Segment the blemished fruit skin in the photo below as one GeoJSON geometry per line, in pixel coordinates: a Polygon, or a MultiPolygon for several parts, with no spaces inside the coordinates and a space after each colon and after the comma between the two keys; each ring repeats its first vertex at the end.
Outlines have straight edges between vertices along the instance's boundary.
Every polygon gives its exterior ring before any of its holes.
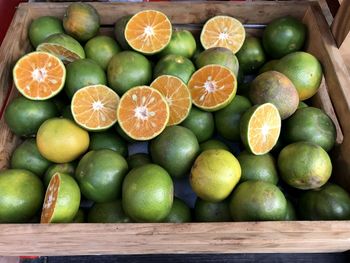
{"type": "Polygon", "coordinates": [[[16,148],[11,157],[11,169],[21,169],[29,171],[35,174],[40,177],[42,177],[49,166],[50,166],[51,162],[45,159],[40,153],[37,147],[35,139],[31,138],[26,140],[20,145],[16,148]]]}
{"type": "Polygon", "coordinates": [[[92,150],[110,149],[118,153],[124,157],[127,157],[128,153],[128,149],[127,144],[116,132],[108,131],[102,131],[104,132],[99,132],[91,133],[90,136],[90,142],[89,149],[92,150]]]}
{"type": "Polygon", "coordinates": [[[239,63],[237,58],[235,54],[230,50],[226,48],[222,47],[213,47],[215,48],[210,48],[199,53],[195,60],[195,64],[197,68],[200,68],[210,64],[216,64],[227,67],[229,69],[237,76],[238,74],[239,67],[239,63]]]}
{"type": "Polygon", "coordinates": [[[264,48],[268,55],[274,58],[280,58],[292,52],[300,50],[303,46],[306,38],[307,30],[306,26],[302,22],[292,17],[288,16],[286,17],[278,18],[268,24],[263,34],[263,44],[264,48]]]}
{"type": "Polygon", "coordinates": [[[329,183],[318,189],[312,190],[307,191],[302,194],[299,200],[298,213],[301,219],[306,220],[350,220],[350,197],[348,192],[336,184],[331,184],[329,183]]]}
{"type": "Polygon", "coordinates": [[[151,64],[147,58],[141,54],[133,51],[123,51],[113,56],[108,65],[107,70],[108,82],[111,88],[117,92],[120,96],[133,87],[138,86],[147,85],[151,82],[152,74],[152,69],[151,64]]]}
{"type": "Polygon", "coordinates": [[[200,144],[200,152],[207,151],[205,150],[217,149],[221,149],[229,151],[229,147],[224,143],[221,141],[214,139],[210,139],[200,144]]]}
{"type": "Polygon", "coordinates": [[[209,139],[213,136],[215,127],[213,114],[209,112],[203,111],[195,107],[192,107],[189,114],[185,120],[181,123],[181,126],[183,126],[191,130],[196,136],[199,143],[203,142],[209,139]]]}
{"type": "Polygon", "coordinates": [[[7,169],[9,170],[0,171],[0,223],[16,223],[27,222],[40,210],[44,197],[44,188],[42,183],[38,177],[32,173],[28,171],[20,169],[7,169]]]}
{"type": "Polygon", "coordinates": [[[231,215],[234,221],[275,221],[284,220],[287,208],[287,201],[284,195],[277,186],[266,182],[252,180],[254,181],[248,181],[241,183],[233,193],[230,202],[230,209],[231,215]]]}
{"type": "Polygon", "coordinates": [[[276,59],[274,60],[267,61],[260,69],[259,68],[258,74],[261,74],[267,71],[271,71],[274,70],[275,66],[278,62],[278,60],[276,59]]]}
{"type": "Polygon", "coordinates": [[[172,34],[172,35],[171,39],[169,43],[159,54],[160,57],[165,56],[170,54],[179,55],[189,58],[191,58],[193,55],[196,49],[196,41],[194,37],[191,32],[187,30],[183,30],[175,29],[172,34]]]}
{"type": "Polygon", "coordinates": [[[284,220],[286,221],[290,221],[297,220],[296,212],[294,207],[290,200],[287,199],[287,208],[284,220]]]}
{"type": "Polygon", "coordinates": [[[332,172],[332,164],[330,158],[327,153],[323,148],[313,143],[307,142],[296,142],[283,148],[278,157],[279,176],[289,185],[298,189],[304,190],[315,189],[320,187],[326,183],[330,177],[332,172]]]}
{"type": "Polygon", "coordinates": [[[149,155],[144,153],[135,153],[137,154],[130,155],[127,159],[128,165],[130,170],[134,168],[136,168],[144,165],[147,164],[151,163],[151,159],[149,155]]]}
{"type": "Polygon", "coordinates": [[[287,118],[291,116],[297,109],[299,102],[299,98],[298,93],[295,87],[291,81],[284,75],[276,71],[267,71],[257,76],[251,83],[249,93],[251,101],[255,104],[261,104],[269,102],[276,106],[280,114],[282,120],[287,118]]]}
{"type": "Polygon", "coordinates": [[[153,75],[154,79],[162,75],[170,75],[175,76],[179,78],[186,84],[187,84],[191,76],[195,71],[195,68],[191,60],[183,56],[170,54],[160,59],[155,66],[154,69],[153,75]]]}
{"type": "Polygon", "coordinates": [[[224,108],[214,113],[215,123],[216,128],[219,135],[228,140],[235,141],[240,141],[240,120],[243,113],[249,109],[252,105],[250,101],[245,96],[236,95],[230,103],[224,108]]]}
{"type": "Polygon", "coordinates": [[[167,216],[163,221],[163,222],[172,223],[182,223],[191,222],[191,211],[190,209],[181,199],[174,197],[173,204],[170,212],[167,216]]]}
{"type": "Polygon", "coordinates": [[[104,71],[101,66],[91,59],[81,59],[75,61],[71,63],[66,66],[67,70],[65,86],[65,90],[68,96],[72,98],[75,92],[82,88],[86,86],[99,84],[103,85],[107,85],[107,80],[106,75],[104,71]]]}
{"type": "Polygon", "coordinates": [[[63,26],[65,30],[68,34],[72,36],[76,39],[83,42],[88,40],[95,36],[98,32],[100,27],[100,18],[98,13],[94,7],[88,4],[84,3],[71,3],[68,7],[63,17],[63,26]]]}
{"type": "Polygon", "coordinates": [[[99,203],[111,201],[118,199],[121,195],[122,185],[123,180],[128,170],[128,165],[125,159],[119,154],[111,150],[101,150],[91,151],[85,154],[79,162],[76,170],[75,177],[79,184],[82,194],[88,199],[99,203]]]}
{"type": "Polygon", "coordinates": [[[18,97],[11,101],[7,107],[4,115],[6,123],[12,132],[19,136],[30,136],[36,134],[41,124],[48,119],[59,116],[58,110],[55,104],[50,100],[40,101],[36,101],[30,100],[24,97],[18,97]]]}
{"type": "Polygon", "coordinates": [[[311,142],[317,144],[322,147],[326,152],[332,149],[335,143],[336,137],[336,131],[335,126],[330,118],[321,110],[317,108],[311,107],[305,107],[300,109],[299,109],[285,122],[284,129],[284,137],[287,142],[291,143],[299,141],[306,141],[311,142]]]}
{"type": "Polygon", "coordinates": [[[236,55],[238,59],[240,68],[245,74],[249,74],[253,73],[257,70],[265,63],[266,59],[266,58],[260,39],[255,37],[246,37],[246,38],[241,48],[236,54],[236,55]]]}
{"type": "Polygon", "coordinates": [[[29,37],[31,43],[35,48],[40,44],[48,37],[51,35],[59,33],[64,33],[63,25],[61,20],[55,17],[49,16],[43,16],[33,20],[33,21],[30,25],[28,33],[29,37]]]}
{"type": "Polygon", "coordinates": [[[276,162],[272,155],[268,153],[263,155],[256,155],[243,151],[237,157],[241,167],[242,171],[240,182],[251,180],[258,180],[267,182],[276,185],[278,181],[278,175],[276,162]]]}
{"type": "Polygon", "coordinates": [[[122,202],[119,198],[119,200],[102,203],[95,203],[90,209],[88,213],[87,221],[90,223],[127,223],[131,222],[131,220],[125,213],[122,207],[122,202]]]}
{"type": "Polygon", "coordinates": [[[169,174],[160,166],[153,164],[148,164],[131,170],[126,176],[123,183],[122,200],[123,208],[127,215],[137,222],[162,222],[170,212],[173,204],[173,197],[174,189],[172,180],[169,174]]]}
{"type": "Polygon", "coordinates": [[[115,38],[122,48],[124,50],[131,50],[131,48],[127,42],[125,38],[125,33],[124,35],[126,25],[132,16],[133,15],[127,15],[118,19],[115,24],[114,30],[114,34],[115,38]]]}
{"type": "Polygon", "coordinates": [[[51,179],[55,173],[63,173],[69,175],[74,176],[75,170],[75,165],[72,163],[64,163],[60,164],[53,164],[47,169],[43,178],[43,182],[45,187],[47,187],[48,186],[51,179]]]}
{"type": "Polygon", "coordinates": [[[205,201],[214,202],[219,202],[227,198],[239,181],[241,176],[241,168],[239,163],[235,156],[228,151],[220,149],[215,149],[213,150],[208,150],[201,153],[196,159],[192,167],[190,177],[190,185],[197,196],[205,201]]]}
{"type": "Polygon", "coordinates": [[[229,203],[227,199],[224,200],[220,202],[213,202],[205,201],[199,198],[197,198],[195,204],[194,211],[195,221],[200,222],[227,222],[232,221],[232,218],[230,214],[229,203]]]}
{"type": "Polygon", "coordinates": [[[180,178],[186,176],[199,152],[199,146],[198,141],[195,135],[192,131],[187,128],[179,126],[172,126],[167,128],[157,137],[151,141],[150,146],[150,152],[153,162],[163,167],[172,177],[176,178],[180,178]]]}

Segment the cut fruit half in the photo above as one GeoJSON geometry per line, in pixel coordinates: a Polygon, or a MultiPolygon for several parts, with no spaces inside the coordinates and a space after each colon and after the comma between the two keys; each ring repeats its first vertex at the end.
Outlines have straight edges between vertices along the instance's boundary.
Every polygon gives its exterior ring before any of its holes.
{"type": "Polygon", "coordinates": [[[84,128],[88,130],[92,130],[96,131],[100,130],[104,130],[114,125],[117,121],[117,107],[120,99],[117,93],[111,89],[106,86],[102,85],[91,85],[78,90],[74,95],[72,99],[71,106],[71,111],[75,122],[84,128]]]}
{"type": "Polygon", "coordinates": [[[66,74],[66,70],[62,61],[55,56],[45,52],[33,52],[24,56],[18,60],[13,70],[13,77],[15,85],[19,92],[28,99],[37,100],[45,100],[51,98],[61,91],[64,85],[66,74]]]}
{"type": "Polygon", "coordinates": [[[240,128],[241,138],[243,143],[247,149],[252,153],[256,155],[260,155],[268,153],[276,144],[280,134],[281,126],[281,118],[279,114],[278,109],[271,103],[267,103],[255,106],[246,111],[243,115],[240,124],[240,128]]]}
{"type": "Polygon", "coordinates": [[[245,31],[244,27],[241,22],[234,18],[227,16],[215,16],[207,21],[203,27],[201,32],[200,39],[202,46],[206,49],[217,47],[224,47],[230,49],[234,53],[238,52],[242,46],[245,39],[245,31]]]}
{"type": "Polygon", "coordinates": [[[74,218],[79,209],[81,195],[79,187],[74,178],[69,175],[56,172],[51,179],[46,192],[41,216],[41,223],[67,223],[71,222],[74,218]]]}
{"type": "Polygon", "coordinates": [[[170,113],[167,101],[161,93],[155,89],[148,86],[137,86],[127,91],[120,100],[117,112],[118,123],[123,131],[131,138],[137,140],[149,140],[160,134],[165,128],[168,123],[170,113]]]}
{"type": "Polygon", "coordinates": [[[235,76],[232,71],[225,67],[218,65],[208,65],[201,68],[194,73],[191,77],[188,83],[188,87],[190,91],[192,99],[193,104],[202,109],[208,111],[215,111],[220,109],[224,107],[230,103],[234,97],[236,93],[237,87],[237,81],[235,76]]]}
{"type": "Polygon", "coordinates": [[[127,42],[133,49],[140,52],[144,54],[153,54],[159,52],[165,48],[169,44],[172,34],[172,27],[171,23],[168,18],[164,13],[154,10],[145,10],[139,12],[133,16],[131,18],[126,25],[124,34],[127,42]]]}
{"type": "Polygon", "coordinates": [[[169,106],[170,114],[168,125],[169,126],[178,124],[185,120],[189,113],[192,105],[191,96],[190,92],[185,83],[177,77],[168,75],[162,75],[155,79],[150,86],[158,90],[165,98],[169,106]]]}

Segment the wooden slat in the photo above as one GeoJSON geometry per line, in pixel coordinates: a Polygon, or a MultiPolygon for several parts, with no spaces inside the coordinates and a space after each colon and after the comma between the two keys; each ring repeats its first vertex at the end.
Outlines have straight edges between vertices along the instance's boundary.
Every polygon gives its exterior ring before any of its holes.
{"type": "Polygon", "coordinates": [[[350,39],[350,0],[344,0],[341,4],[335,17],[331,27],[333,35],[335,39],[338,46],[339,47],[341,47],[345,39],[349,37],[350,39]]]}

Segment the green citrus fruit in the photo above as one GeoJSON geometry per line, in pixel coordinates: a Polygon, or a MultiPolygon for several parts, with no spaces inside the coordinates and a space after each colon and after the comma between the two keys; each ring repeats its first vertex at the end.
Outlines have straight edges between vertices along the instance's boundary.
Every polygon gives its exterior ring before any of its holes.
{"type": "Polygon", "coordinates": [[[209,112],[203,111],[195,107],[192,107],[189,114],[185,120],[181,123],[181,126],[183,126],[191,130],[196,136],[199,143],[200,143],[207,140],[213,136],[214,130],[215,128],[214,123],[214,119],[213,114],[209,112]]]}
{"type": "Polygon", "coordinates": [[[169,214],[167,216],[163,221],[163,222],[174,223],[182,223],[191,222],[191,212],[190,208],[186,205],[186,203],[182,201],[182,200],[175,197],[174,196],[173,204],[169,214]]]}
{"type": "Polygon", "coordinates": [[[224,108],[214,113],[215,124],[218,134],[224,138],[228,140],[235,141],[240,141],[240,123],[241,117],[245,111],[247,111],[252,105],[250,101],[244,96],[236,95],[230,103],[224,108]]]}
{"type": "Polygon", "coordinates": [[[196,42],[194,37],[190,31],[186,30],[175,29],[172,34],[171,40],[170,41],[168,45],[161,51],[159,55],[161,56],[165,56],[171,54],[183,56],[188,58],[192,57],[196,49],[196,42]]]}
{"type": "Polygon", "coordinates": [[[300,101],[298,105],[298,109],[308,107],[308,106],[305,102],[301,101],[300,101]]]}
{"type": "Polygon", "coordinates": [[[127,15],[118,19],[115,24],[114,30],[114,34],[115,38],[122,48],[124,50],[131,50],[131,48],[127,42],[125,38],[125,33],[124,35],[126,25],[132,16],[133,15],[127,15]]]}
{"type": "Polygon", "coordinates": [[[303,46],[306,38],[307,30],[306,26],[302,22],[292,17],[288,16],[286,17],[278,18],[269,23],[264,31],[263,36],[263,45],[267,54],[273,58],[280,58],[292,52],[300,50],[303,46]]]}
{"type": "Polygon", "coordinates": [[[336,130],[334,125],[331,119],[321,110],[317,108],[311,107],[305,107],[296,111],[286,122],[284,126],[284,136],[286,141],[290,143],[300,141],[308,141],[320,145],[326,152],[332,149],[335,143],[336,137],[336,130]]]}
{"type": "Polygon", "coordinates": [[[38,177],[29,171],[20,169],[10,169],[8,170],[0,171],[0,223],[14,223],[27,222],[40,210],[44,197],[44,191],[42,183],[38,177]]]}
{"type": "Polygon", "coordinates": [[[298,212],[302,220],[350,220],[350,196],[348,192],[339,186],[335,184],[327,184],[322,187],[318,189],[303,192],[299,200],[298,212]]]}
{"type": "Polygon", "coordinates": [[[60,164],[52,164],[46,171],[43,178],[44,186],[46,187],[48,186],[51,179],[55,173],[63,173],[69,175],[74,176],[75,170],[75,164],[71,163],[62,163],[60,164]]]}
{"type": "Polygon", "coordinates": [[[86,41],[90,39],[95,36],[98,32],[100,27],[100,18],[98,13],[94,7],[88,4],[84,3],[72,3],[67,8],[63,18],[63,24],[65,31],[76,39],[80,41],[86,41]]]}
{"type": "Polygon", "coordinates": [[[215,202],[221,201],[228,197],[240,179],[241,175],[241,168],[237,158],[228,151],[220,149],[216,149],[212,150],[208,150],[201,153],[197,158],[192,166],[190,178],[190,183],[193,190],[197,195],[197,196],[206,201],[215,202]]]}
{"type": "Polygon", "coordinates": [[[224,143],[221,141],[214,139],[210,139],[200,144],[200,152],[207,151],[205,150],[217,149],[221,149],[229,151],[229,147],[224,143]]]}
{"type": "Polygon", "coordinates": [[[294,207],[292,203],[287,198],[287,208],[284,220],[287,221],[292,221],[297,219],[296,214],[295,208],[294,207]]]}
{"type": "Polygon", "coordinates": [[[298,93],[295,87],[291,81],[284,75],[276,71],[268,71],[261,74],[254,79],[250,86],[249,95],[251,101],[255,104],[261,104],[269,102],[276,106],[280,114],[282,120],[287,118],[293,114],[296,110],[298,106],[299,102],[299,98],[298,93]]]}
{"type": "Polygon", "coordinates": [[[267,62],[260,68],[258,73],[261,74],[267,71],[270,71],[275,70],[275,67],[278,62],[277,58],[276,60],[271,60],[267,62]]]}
{"type": "Polygon", "coordinates": [[[84,211],[84,209],[83,211],[80,207],[74,218],[71,222],[72,223],[84,223],[86,222],[85,217],[86,217],[84,211]]]}
{"type": "Polygon", "coordinates": [[[247,181],[240,184],[233,193],[230,202],[230,209],[231,215],[234,221],[267,221],[284,220],[287,208],[287,201],[284,195],[276,185],[261,181],[247,181]]]}
{"type": "Polygon", "coordinates": [[[126,176],[123,183],[122,194],[122,202],[124,211],[136,222],[159,222],[165,219],[171,210],[173,202],[173,195],[174,189],[172,180],[168,173],[160,166],[153,164],[148,164],[131,170],[126,176]]]}
{"type": "Polygon", "coordinates": [[[239,63],[237,58],[235,54],[230,50],[226,48],[220,47],[213,47],[215,48],[210,48],[202,52],[197,56],[195,60],[194,60],[197,68],[200,68],[210,64],[217,64],[229,68],[237,77],[239,68],[239,63]]]}
{"type": "Polygon", "coordinates": [[[187,128],[179,126],[170,126],[165,129],[162,133],[151,142],[150,147],[150,152],[153,162],[163,167],[172,177],[176,178],[180,178],[186,176],[190,169],[199,151],[199,146],[198,141],[195,135],[192,131],[187,128]]]}
{"type": "Polygon", "coordinates": [[[90,135],[90,142],[89,149],[92,150],[109,149],[114,151],[118,153],[124,157],[127,157],[128,153],[128,149],[127,144],[119,135],[109,130],[107,131],[92,133],[90,135]]]}
{"type": "Polygon", "coordinates": [[[130,170],[131,169],[136,168],[144,165],[147,164],[151,163],[151,159],[149,155],[144,153],[135,153],[137,154],[130,155],[127,159],[128,165],[130,170]]]}
{"type": "Polygon", "coordinates": [[[85,48],[86,57],[92,59],[96,62],[105,70],[106,70],[109,62],[113,56],[114,55],[120,52],[121,50],[119,46],[113,38],[106,36],[96,36],[88,41],[85,45],[84,50],[85,48]]]}
{"type": "Polygon", "coordinates": [[[275,66],[275,70],[280,72],[289,78],[293,83],[298,92],[300,101],[302,101],[307,99],[313,96],[317,92],[321,82],[322,76],[322,68],[320,62],[312,55],[308,53],[304,52],[295,52],[289,54],[282,58],[278,62],[275,66]]]}
{"type": "Polygon", "coordinates": [[[131,220],[125,213],[122,206],[122,201],[120,200],[115,200],[117,201],[113,201],[102,203],[95,203],[90,209],[88,213],[88,222],[91,223],[127,223],[131,222],[131,220]]]}
{"type": "Polygon", "coordinates": [[[213,202],[205,201],[197,197],[194,209],[194,213],[195,219],[198,222],[227,222],[232,221],[231,215],[230,214],[229,203],[227,199],[224,200],[219,202],[213,202]]]}
{"type": "Polygon", "coordinates": [[[151,82],[152,72],[151,64],[147,58],[141,54],[133,51],[123,51],[113,56],[109,63],[107,70],[108,81],[111,88],[115,90],[119,95],[123,94],[132,87],[146,85],[151,82]]]}
{"type": "Polygon", "coordinates": [[[160,59],[157,63],[154,68],[153,77],[156,78],[162,75],[170,75],[175,76],[181,79],[184,83],[188,83],[189,80],[191,76],[194,72],[195,68],[192,62],[187,58],[179,55],[175,55],[171,54],[160,59]]]}
{"type": "Polygon", "coordinates": [[[30,136],[36,134],[41,124],[48,119],[55,117],[59,115],[57,108],[54,103],[50,100],[40,101],[35,101],[22,97],[18,97],[11,101],[7,107],[4,115],[6,123],[12,132],[19,136],[30,136]]]}
{"type": "Polygon", "coordinates": [[[69,162],[74,160],[82,154],[88,149],[89,143],[89,134],[85,130],[81,128],[71,120],[58,118],[53,118],[44,122],[40,127],[37,134],[36,141],[39,151],[43,157],[53,162],[58,163],[64,163],[69,162]]]}
{"type": "Polygon", "coordinates": [[[42,16],[32,21],[30,25],[28,33],[30,41],[35,48],[40,44],[48,37],[51,35],[58,33],[64,33],[64,31],[61,20],[55,17],[49,16],[42,16]]]}
{"type": "Polygon", "coordinates": [[[122,130],[118,122],[115,124],[115,128],[117,132],[123,139],[129,143],[134,143],[137,141],[133,139],[130,136],[125,133],[123,129],[122,130]]]}
{"type": "Polygon", "coordinates": [[[249,74],[253,73],[259,69],[265,62],[266,58],[260,39],[255,37],[246,37],[245,41],[244,41],[243,45],[236,55],[238,59],[240,68],[241,68],[244,74],[249,74]]]}
{"type": "Polygon", "coordinates": [[[106,85],[107,81],[105,72],[98,63],[91,59],[81,59],[71,63],[67,65],[67,73],[66,77],[65,90],[67,94],[70,98],[73,97],[74,93],[78,90],[86,86],[99,84],[106,85]]]}
{"type": "Polygon", "coordinates": [[[289,185],[296,188],[304,190],[313,189],[320,187],[326,183],[330,177],[332,172],[332,164],[330,158],[327,153],[323,148],[313,143],[307,142],[296,142],[283,148],[278,157],[278,166],[281,178],[289,185]]]}
{"type": "Polygon", "coordinates": [[[34,137],[33,139],[28,139],[24,141],[21,145],[16,148],[11,157],[11,168],[16,169],[22,169],[27,170],[35,174],[40,177],[42,177],[47,169],[51,163],[41,155],[37,147],[34,137]]]}

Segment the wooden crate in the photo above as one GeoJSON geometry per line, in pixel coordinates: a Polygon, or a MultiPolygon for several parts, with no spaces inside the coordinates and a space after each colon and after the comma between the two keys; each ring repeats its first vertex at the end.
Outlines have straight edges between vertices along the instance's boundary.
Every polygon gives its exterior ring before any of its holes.
{"type": "MultiPolygon", "coordinates": [[[[342,251],[350,249],[350,221],[295,221],[293,222],[254,222],[202,223],[170,224],[166,223],[156,224],[152,223],[144,224],[139,223],[125,224],[54,224],[50,225],[30,224],[0,224],[0,255],[68,255],[91,254],[133,254],[156,253],[208,253],[263,252],[311,252],[342,251]]],[[[157,3],[93,3],[101,16],[104,33],[111,33],[114,22],[121,16],[134,13],[143,9],[157,9],[165,12],[176,26],[200,25],[210,17],[221,14],[230,15],[237,18],[246,24],[265,24],[278,17],[290,15],[300,19],[307,25],[309,32],[307,51],[312,53],[321,61],[324,71],[324,80],[318,93],[313,100],[314,105],[322,108],[331,116],[337,127],[337,145],[332,154],[334,166],[334,178],[349,190],[350,186],[350,123],[348,119],[350,111],[350,80],[346,73],[346,68],[325,19],[317,2],[248,2],[244,3],[226,2],[184,2],[180,3],[162,2],[157,3]]],[[[31,49],[27,36],[28,26],[33,19],[43,15],[54,15],[61,18],[68,3],[46,3],[30,4],[26,3],[19,6],[0,50],[0,103],[4,103],[4,107],[18,94],[13,86],[11,75],[13,66],[17,59],[31,49]]],[[[0,123],[0,169],[7,167],[10,155],[19,140],[8,129],[2,116],[0,123]]],[[[259,34],[259,30],[248,30],[253,34],[259,34]]]]}

